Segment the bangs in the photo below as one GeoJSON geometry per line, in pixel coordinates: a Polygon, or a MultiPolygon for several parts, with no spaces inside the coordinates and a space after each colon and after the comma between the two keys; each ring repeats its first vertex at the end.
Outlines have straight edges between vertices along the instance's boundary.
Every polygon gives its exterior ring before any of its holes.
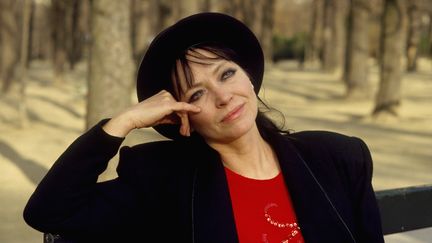
{"type": "Polygon", "coordinates": [[[180,74],[183,74],[187,88],[191,88],[194,82],[194,78],[189,63],[196,63],[202,65],[211,65],[214,61],[223,59],[224,60],[236,62],[238,59],[237,55],[232,49],[219,45],[215,43],[206,43],[204,44],[197,44],[190,47],[185,50],[178,58],[174,63],[171,71],[172,75],[172,82],[173,90],[175,94],[177,100],[179,100],[182,93],[181,83],[181,79],[180,74]],[[197,51],[197,49],[201,49],[211,53],[215,55],[215,57],[210,57],[201,53],[197,51]],[[187,58],[189,57],[193,57],[193,60],[187,58]]]}

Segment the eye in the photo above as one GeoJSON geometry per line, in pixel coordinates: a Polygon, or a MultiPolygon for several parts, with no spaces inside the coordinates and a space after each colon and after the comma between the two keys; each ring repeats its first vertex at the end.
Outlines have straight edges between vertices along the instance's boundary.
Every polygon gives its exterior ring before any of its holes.
{"type": "Polygon", "coordinates": [[[236,70],[234,69],[230,69],[226,70],[226,71],[222,73],[221,80],[225,80],[229,78],[235,74],[236,70]]]}
{"type": "Polygon", "coordinates": [[[191,103],[196,101],[206,92],[203,90],[199,90],[195,92],[190,96],[190,97],[188,102],[191,103]]]}

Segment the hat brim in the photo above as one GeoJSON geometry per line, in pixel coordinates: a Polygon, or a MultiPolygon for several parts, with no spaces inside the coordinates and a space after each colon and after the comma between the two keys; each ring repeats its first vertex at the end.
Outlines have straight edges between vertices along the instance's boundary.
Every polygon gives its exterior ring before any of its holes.
{"type": "MultiPolygon", "coordinates": [[[[238,65],[245,69],[250,76],[254,86],[255,93],[258,94],[262,81],[264,69],[264,58],[262,49],[256,37],[250,29],[244,24],[238,20],[230,16],[219,13],[200,13],[185,18],[160,33],[155,38],[150,45],[139,67],[137,81],[137,90],[138,100],[142,101],[152,96],[162,90],[167,90],[171,85],[171,69],[174,62],[185,50],[193,45],[210,42],[221,44],[235,51],[239,58],[238,65]]],[[[166,137],[173,139],[177,139],[182,137],[179,133],[179,126],[171,125],[159,125],[154,127],[159,133],[166,137]]]]}

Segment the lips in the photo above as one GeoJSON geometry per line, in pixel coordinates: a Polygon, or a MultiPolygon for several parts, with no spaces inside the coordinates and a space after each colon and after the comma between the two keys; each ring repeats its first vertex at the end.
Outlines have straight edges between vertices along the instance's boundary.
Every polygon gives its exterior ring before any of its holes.
{"type": "Polygon", "coordinates": [[[226,115],[224,117],[221,121],[222,122],[229,122],[234,120],[240,116],[243,110],[244,104],[244,103],[240,105],[239,105],[236,107],[226,115]]]}

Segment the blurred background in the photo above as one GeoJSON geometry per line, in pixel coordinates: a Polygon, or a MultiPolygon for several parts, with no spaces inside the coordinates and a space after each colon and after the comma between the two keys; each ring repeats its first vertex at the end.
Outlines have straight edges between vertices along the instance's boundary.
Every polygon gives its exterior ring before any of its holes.
{"type": "MultiPolygon", "coordinates": [[[[209,11],[227,13],[240,19],[252,29],[262,44],[266,59],[266,69],[263,87],[259,96],[285,115],[285,127],[294,131],[311,130],[328,130],[362,138],[369,145],[374,161],[374,173],[373,184],[376,190],[428,184],[432,184],[432,0],[181,0],[0,0],[0,242],[42,242],[42,234],[26,226],[21,215],[25,204],[38,183],[57,158],[73,140],[101,119],[113,116],[137,100],[134,92],[137,67],[152,39],[163,29],[181,18],[198,12],[209,11]]],[[[151,129],[142,129],[132,133],[125,141],[126,146],[148,141],[165,139],[151,129]]],[[[426,233],[387,235],[386,242],[428,242],[432,237],[432,230],[426,233]]],[[[115,177],[116,158],[99,180],[106,180],[115,177]]]]}

